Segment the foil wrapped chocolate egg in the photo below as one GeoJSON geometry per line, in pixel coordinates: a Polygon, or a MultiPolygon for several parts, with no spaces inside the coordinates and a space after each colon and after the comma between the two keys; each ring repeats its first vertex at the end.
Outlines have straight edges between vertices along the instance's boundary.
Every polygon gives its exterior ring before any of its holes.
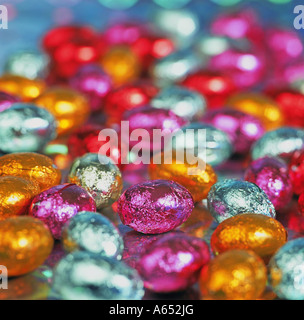
{"type": "Polygon", "coordinates": [[[90,112],[90,108],[87,100],[85,96],[75,90],[67,88],[59,87],[54,87],[46,90],[35,99],[35,104],[47,110],[52,113],[56,120],[57,124],[57,132],[59,136],[67,134],[84,124],[88,117],[90,112]]]}
{"type": "Polygon", "coordinates": [[[2,220],[17,215],[26,214],[32,200],[36,195],[40,193],[40,189],[38,183],[34,181],[31,181],[25,178],[12,176],[0,176],[0,220],[2,220]]]}
{"type": "Polygon", "coordinates": [[[201,119],[202,122],[207,123],[225,132],[229,137],[232,143],[235,153],[240,154],[247,154],[250,150],[252,145],[256,141],[265,133],[265,129],[261,121],[257,118],[241,111],[231,109],[227,108],[223,108],[218,110],[213,110],[207,111],[201,119]]]}
{"type": "Polygon", "coordinates": [[[166,235],[156,240],[149,246],[148,246],[138,262],[138,271],[144,282],[145,287],[152,291],[159,293],[165,293],[179,291],[187,289],[192,285],[197,282],[200,270],[210,259],[210,254],[208,245],[204,240],[181,233],[181,234],[166,235]]]}
{"type": "Polygon", "coordinates": [[[175,114],[181,117],[190,121],[197,120],[203,115],[206,109],[206,101],[203,96],[193,90],[188,89],[181,86],[176,85],[163,88],[151,101],[151,105],[155,108],[159,108],[172,110],[175,114]]]}
{"type": "Polygon", "coordinates": [[[198,202],[206,198],[211,187],[217,180],[217,176],[212,167],[201,160],[198,157],[195,162],[188,161],[186,154],[177,152],[167,154],[165,152],[161,154],[161,161],[156,163],[152,162],[149,166],[149,175],[151,179],[165,179],[174,181],[184,186],[191,194],[195,202],[198,202]]]}
{"type": "Polygon", "coordinates": [[[10,74],[5,74],[0,77],[0,90],[16,96],[22,100],[27,102],[32,101],[36,98],[45,90],[46,86],[45,81],[38,79],[29,79],[23,76],[16,75],[10,74]]]}
{"type": "Polygon", "coordinates": [[[62,230],[66,222],[79,212],[84,211],[96,211],[96,205],[94,200],[90,194],[84,189],[74,184],[61,184],[63,185],[58,185],[44,191],[33,198],[29,211],[29,215],[42,221],[48,226],[52,234],[55,239],[60,239],[62,234],[62,230]]]}
{"type": "Polygon", "coordinates": [[[47,189],[56,185],[60,184],[61,180],[61,172],[54,164],[51,158],[44,155],[37,153],[25,152],[23,153],[18,153],[8,154],[0,157],[0,176],[15,176],[22,177],[27,179],[38,183],[41,191],[47,189]]]}
{"type": "Polygon", "coordinates": [[[214,258],[206,265],[202,269],[200,276],[199,283],[202,296],[202,299],[213,300],[254,300],[259,299],[266,287],[267,279],[267,269],[262,259],[252,251],[234,249],[223,253],[214,258]]]}
{"type": "Polygon", "coordinates": [[[118,213],[123,224],[128,226],[137,231],[146,234],[151,234],[164,233],[174,229],[187,220],[191,213],[194,207],[194,202],[192,197],[188,190],[179,184],[169,180],[160,180],[149,180],[132,186],[125,190],[125,191],[118,200],[118,213]]]}
{"type": "Polygon", "coordinates": [[[250,164],[245,171],[244,175],[244,179],[257,185],[266,193],[269,199],[277,210],[283,209],[285,207],[289,204],[291,200],[293,195],[293,191],[291,181],[289,175],[287,166],[284,161],[278,158],[274,157],[264,157],[256,160],[251,163],[250,164]]]}
{"type": "Polygon", "coordinates": [[[270,258],[275,254],[277,250],[285,244],[287,240],[287,231],[280,222],[275,219],[259,214],[245,213],[247,214],[241,214],[227,219],[219,224],[212,234],[211,239],[211,248],[216,255],[226,251],[234,249],[239,249],[250,250],[254,252],[259,256],[268,264],[270,258]]]}
{"type": "Polygon", "coordinates": [[[288,157],[296,151],[304,148],[304,130],[299,128],[291,127],[282,127],[275,130],[269,131],[264,134],[260,139],[256,141],[252,147],[251,154],[252,159],[256,159],[261,158],[267,156],[284,156],[288,157]]]}
{"type": "Polygon", "coordinates": [[[244,213],[253,213],[262,214],[270,217],[275,218],[276,214],[275,208],[263,190],[255,184],[247,181],[232,179],[225,179],[218,182],[212,186],[207,198],[208,208],[215,220],[219,223],[233,216],[244,213]]]}
{"type": "Polygon", "coordinates": [[[184,151],[187,153],[196,155],[202,159],[207,163],[212,166],[216,166],[221,164],[225,162],[232,155],[233,151],[233,147],[229,138],[227,134],[223,131],[218,129],[211,125],[197,122],[194,122],[190,124],[183,126],[179,131],[175,133],[172,137],[171,143],[173,150],[180,151],[184,151]]]}
{"type": "Polygon", "coordinates": [[[54,241],[49,230],[40,220],[25,216],[23,217],[12,217],[0,222],[0,258],[1,264],[7,268],[9,277],[22,275],[31,272],[41,265],[47,258],[50,254],[53,248],[54,241]]]}
{"type": "Polygon", "coordinates": [[[120,259],[122,256],[124,245],[123,239],[115,225],[107,218],[100,213],[84,211],[80,212],[70,219],[64,227],[61,240],[65,251],[70,252],[80,250],[95,253],[107,257],[120,259]]]}
{"type": "Polygon", "coordinates": [[[122,189],[122,177],[119,169],[109,157],[97,154],[98,153],[88,153],[80,157],[75,159],[70,169],[68,177],[69,182],[79,185],[88,191],[92,196],[96,204],[97,209],[107,207],[113,204],[120,196],[122,189]]]}
{"type": "Polygon", "coordinates": [[[52,289],[60,299],[67,300],[141,300],[144,294],[143,283],[135,270],[129,267],[121,261],[100,256],[100,255],[82,251],[76,251],[69,254],[59,261],[54,270],[52,289]]]}
{"type": "Polygon", "coordinates": [[[0,91],[0,112],[1,112],[9,108],[15,103],[19,102],[20,100],[19,98],[11,94],[9,94],[5,92],[0,91]]]}
{"type": "Polygon", "coordinates": [[[56,137],[56,130],[57,128],[55,119],[51,113],[44,109],[37,107],[36,105],[23,103],[16,103],[9,108],[1,112],[0,113],[0,125],[1,129],[0,134],[0,142],[1,140],[0,150],[5,153],[22,152],[36,152],[40,151],[52,140],[56,137]]]}
{"type": "Polygon", "coordinates": [[[277,251],[270,261],[269,266],[269,282],[273,291],[277,294],[278,297],[282,299],[293,300],[303,300],[304,298],[303,273],[304,275],[304,238],[301,237],[296,239],[289,241],[277,251]]]}

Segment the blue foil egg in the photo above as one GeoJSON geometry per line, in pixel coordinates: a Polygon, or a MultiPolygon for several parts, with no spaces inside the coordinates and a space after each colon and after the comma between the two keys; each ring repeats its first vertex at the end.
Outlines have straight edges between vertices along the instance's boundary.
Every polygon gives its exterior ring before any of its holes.
{"type": "Polygon", "coordinates": [[[235,179],[225,179],[214,184],[209,191],[207,199],[208,208],[211,214],[218,223],[238,214],[249,213],[263,214],[272,218],[276,218],[276,210],[264,191],[254,183],[235,179]]]}
{"type": "Polygon", "coordinates": [[[226,133],[221,130],[214,127],[214,126],[203,123],[194,122],[190,124],[185,126],[184,126],[173,135],[171,141],[171,147],[175,150],[188,152],[194,155],[199,157],[206,162],[212,166],[216,166],[221,164],[230,158],[233,152],[233,148],[231,142],[226,133]]]}
{"type": "Polygon", "coordinates": [[[82,251],[76,251],[69,254],[59,261],[54,270],[52,288],[52,293],[56,298],[64,300],[138,300],[142,299],[144,293],[143,284],[136,270],[131,268],[121,261],[116,259],[112,259],[100,256],[100,255],[82,251]]]}
{"type": "Polygon", "coordinates": [[[285,245],[280,248],[271,259],[269,265],[269,281],[272,288],[279,298],[283,299],[292,300],[304,300],[304,237],[303,237],[288,241],[285,245]]]}
{"type": "Polygon", "coordinates": [[[32,104],[24,103],[16,103],[9,108],[1,112],[0,113],[0,150],[5,153],[22,152],[37,152],[43,149],[47,143],[54,139],[56,136],[56,123],[53,115],[46,110],[47,109],[40,108],[32,104]]]}

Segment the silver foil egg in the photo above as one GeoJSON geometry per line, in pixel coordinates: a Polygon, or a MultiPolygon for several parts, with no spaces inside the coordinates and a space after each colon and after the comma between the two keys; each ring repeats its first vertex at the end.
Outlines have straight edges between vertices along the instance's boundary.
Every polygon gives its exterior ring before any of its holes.
{"type": "Polygon", "coordinates": [[[212,166],[220,165],[226,161],[231,156],[233,152],[233,148],[230,140],[225,132],[210,125],[198,122],[194,122],[189,125],[183,126],[180,130],[176,131],[172,137],[170,146],[175,150],[181,151],[190,152],[194,155],[199,157],[212,166]]]}
{"type": "Polygon", "coordinates": [[[151,100],[151,105],[156,108],[168,109],[172,111],[177,115],[181,117],[190,121],[196,120],[200,118],[205,113],[206,107],[206,99],[199,93],[181,86],[176,85],[172,85],[164,88],[151,100]]]}
{"type": "Polygon", "coordinates": [[[88,153],[80,157],[75,159],[71,166],[68,178],[69,182],[74,183],[86,189],[95,200],[97,209],[107,207],[113,204],[117,200],[121,193],[122,189],[122,178],[120,170],[110,158],[96,153],[88,153]]]}
{"type": "Polygon", "coordinates": [[[292,300],[304,300],[304,238],[302,237],[289,241],[279,249],[271,259],[269,265],[269,281],[272,288],[279,298],[283,299],[292,300]]]}
{"type": "Polygon", "coordinates": [[[54,297],[64,300],[138,300],[142,299],[144,293],[143,284],[136,270],[131,268],[121,261],[116,259],[105,258],[97,254],[81,251],[76,251],[69,254],[59,261],[54,270],[52,282],[52,289],[54,297]]]}
{"type": "Polygon", "coordinates": [[[251,155],[254,160],[260,158],[267,156],[273,156],[288,155],[292,153],[297,150],[300,150],[304,148],[304,130],[302,129],[290,127],[282,127],[275,130],[269,131],[264,134],[260,139],[256,141],[251,150],[251,155]]]}
{"type": "Polygon", "coordinates": [[[115,225],[106,217],[99,213],[86,211],[82,211],[70,219],[65,225],[63,231],[61,240],[65,251],[70,252],[77,250],[81,250],[99,254],[106,257],[121,259],[124,247],[123,239],[115,225]]]}
{"type": "Polygon", "coordinates": [[[251,213],[262,214],[270,217],[275,218],[276,212],[274,207],[264,191],[255,184],[250,182],[234,179],[225,179],[218,182],[212,186],[208,194],[207,200],[208,208],[215,220],[219,223],[233,216],[244,213],[251,213]]]}
{"type": "Polygon", "coordinates": [[[37,107],[36,105],[27,103],[15,103],[9,108],[1,112],[0,113],[0,150],[5,153],[24,152],[36,152],[40,151],[51,141],[56,137],[56,122],[54,116],[45,109],[37,107]]]}

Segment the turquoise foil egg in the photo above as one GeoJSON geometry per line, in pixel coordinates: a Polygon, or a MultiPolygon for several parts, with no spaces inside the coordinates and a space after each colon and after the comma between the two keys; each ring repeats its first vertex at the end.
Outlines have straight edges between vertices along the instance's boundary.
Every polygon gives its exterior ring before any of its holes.
{"type": "Polygon", "coordinates": [[[1,112],[0,113],[0,142],[1,140],[0,149],[3,153],[26,152],[38,152],[44,148],[46,144],[56,137],[56,128],[57,128],[55,119],[52,114],[45,109],[37,107],[36,105],[27,103],[16,103],[9,108],[1,112]]]}
{"type": "Polygon", "coordinates": [[[269,265],[269,281],[273,290],[279,298],[289,300],[304,300],[304,237],[303,237],[288,241],[285,245],[281,247],[271,259],[269,265]]]}

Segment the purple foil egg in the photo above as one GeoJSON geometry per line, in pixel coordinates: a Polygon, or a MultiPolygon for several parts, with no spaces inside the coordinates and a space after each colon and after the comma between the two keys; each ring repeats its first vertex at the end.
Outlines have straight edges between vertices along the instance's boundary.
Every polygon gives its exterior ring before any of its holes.
{"type": "Polygon", "coordinates": [[[96,211],[96,205],[94,200],[90,194],[84,189],[74,184],[61,184],[44,191],[35,197],[32,201],[29,211],[29,215],[39,219],[47,225],[52,233],[55,239],[60,239],[63,227],[67,221],[81,211],[96,211]]]}
{"type": "Polygon", "coordinates": [[[155,241],[148,247],[146,252],[141,257],[138,263],[138,270],[144,282],[145,287],[155,292],[164,293],[174,292],[184,290],[188,288],[197,282],[200,270],[203,266],[209,262],[210,258],[210,251],[208,245],[204,240],[184,234],[169,234],[155,241]]]}
{"type": "Polygon", "coordinates": [[[103,104],[104,98],[112,88],[112,81],[109,75],[108,75],[97,65],[86,65],[80,69],[76,75],[70,80],[70,86],[83,94],[88,98],[92,111],[98,111],[102,108],[103,104]]]}
{"type": "Polygon", "coordinates": [[[235,153],[242,154],[247,154],[250,150],[252,145],[256,141],[265,133],[265,129],[263,125],[260,120],[253,116],[242,112],[237,110],[233,110],[228,108],[223,108],[221,109],[208,111],[202,118],[201,121],[212,125],[217,128],[225,132],[229,137],[233,144],[235,153]]]}
{"type": "MultiPolygon", "coordinates": [[[[174,132],[179,129],[183,126],[188,123],[188,121],[176,115],[173,111],[161,108],[157,109],[151,106],[144,106],[142,107],[138,107],[124,113],[124,120],[129,122],[129,127],[131,138],[129,142],[130,146],[138,145],[139,141],[138,134],[142,139],[140,142],[140,146],[143,150],[160,151],[163,147],[163,139],[157,139],[162,131],[164,137],[168,137],[174,132]]],[[[123,137],[129,137],[129,135],[123,135],[123,137]]]]}
{"type": "Polygon", "coordinates": [[[192,196],[186,188],[175,182],[168,180],[149,180],[130,187],[121,195],[118,201],[118,213],[123,224],[128,226],[137,231],[146,234],[153,234],[164,233],[174,229],[187,220],[191,213],[194,207],[194,202],[192,196]]]}
{"type": "Polygon", "coordinates": [[[287,206],[290,202],[293,196],[292,185],[288,173],[288,169],[286,164],[280,159],[273,157],[265,157],[256,160],[252,162],[246,170],[244,175],[245,180],[256,184],[264,191],[274,206],[276,210],[280,210],[287,206]]]}
{"type": "Polygon", "coordinates": [[[1,92],[0,90],[0,112],[1,112],[11,107],[12,105],[12,104],[16,103],[20,101],[19,98],[16,97],[12,95],[5,92],[1,92]]]}

